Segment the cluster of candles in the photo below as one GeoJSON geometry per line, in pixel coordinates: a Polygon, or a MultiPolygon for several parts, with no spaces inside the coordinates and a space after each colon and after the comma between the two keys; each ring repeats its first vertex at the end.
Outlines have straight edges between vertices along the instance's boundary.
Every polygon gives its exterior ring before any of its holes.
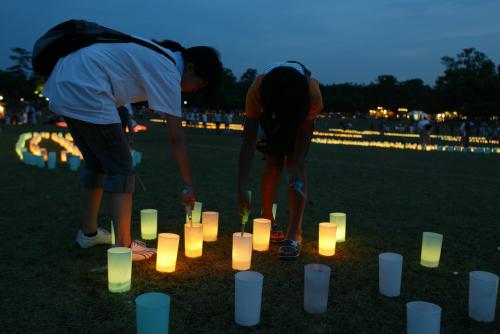
{"type": "MultiPolygon", "coordinates": [[[[63,148],[60,152],[60,162],[68,163],[70,171],[76,171],[80,168],[83,157],[77,146],[73,143],[73,139],[70,133],[63,135],[60,131],[59,133],[41,132],[28,132],[20,135],[18,140],[15,145],[15,149],[16,153],[25,164],[38,167],[43,168],[47,165],[47,169],[55,169],[57,162],[57,156],[56,152],[49,152],[44,148],[40,147],[40,143],[43,139],[52,141],[63,148]],[[29,139],[28,147],[26,147],[26,143],[29,139]]],[[[131,150],[131,154],[134,167],[142,161],[142,155],[139,151],[131,150]]]]}
{"type": "MultiPolygon", "coordinates": [[[[468,314],[472,319],[482,322],[493,322],[495,317],[495,312],[499,277],[495,274],[483,271],[473,271],[469,273],[469,287],[468,314]]],[[[406,303],[407,317],[407,333],[414,334],[429,334],[440,333],[441,311],[441,307],[435,304],[423,301],[414,301],[406,303]]],[[[379,254],[379,293],[388,297],[396,297],[400,295],[400,291],[402,275],[403,255],[388,252],[379,254]]],[[[422,241],[420,263],[423,267],[436,268],[439,266],[443,238],[442,234],[431,232],[423,232],[422,241]]]]}
{"type": "MultiPolygon", "coordinates": [[[[264,277],[261,273],[250,270],[253,251],[263,252],[269,250],[271,220],[257,217],[253,222],[253,233],[243,232],[233,233],[232,258],[232,269],[239,271],[235,276],[235,323],[244,326],[254,326],[260,322],[263,283],[264,277]]],[[[469,273],[469,316],[477,321],[494,322],[498,284],[498,276],[484,271],[474,271],[469,273]]],[[[202,256],[203,242],[217,241],[219,212],[208,211],[202,212],[202,204],[197,202],[184,227],[184,245],[186,257],[194,258],[202,256]]],[[[170,273],[175,271],[180,238],[176,233],[157,233],[157,210],[144,208],[141,212],[141,237],[146,240],[153,240],[158,237],[157,248],[156,271],[170,273]]],[[[327,311],[331,268],[323,264],[313,263],[304,266],[304,311],[311,313],[323,313],[327,311]]],[[[160,323],[160,328],[168,327],[168,316],[170,301],[168,295],[156,292],[142,295],[136,298],[138,333],[145,333],[144,328],[150,328],[152,319],[160,323]]],[[[408,333],[419,334],[440,333],[441,307],[425,301],[411,301],[406,304],[408,333]]],[[[108,268],[109,290],[113,292],[125,292],[131,288],[131,272],[132,262],[130,249],[119,247],[108,249],[108,268]]],[[[379,257],[379,293],[388,297],[400,296],[403,256],[396,253],[381,253],[379,257]]],[[[323,256],[334,256],[336,244],[346,241],[346,213],[335,212],[330,214],[329,222],[319,222],[318,253],[323,256]]],[[[440,261],[443,235],[431,232],[424,232],[422,238],[420,265],[430,268],[437,268],[440,261]]],[[[274,216],[277,207],[273,205],[274,216]]]]}
{"type": "MultiPolygon", "coordinates": [[[[422,150],[422,145],[415,143],[396,142],[384,141],[375,141],[345,140],[313,137],[311,141],[319,144],[338,145],[355,146],[384,148],[410,150],[422,150]]],[[[465,148],[460,146],[436,145],[426,145],[426,151],[438,151],[461,152],[484,153],[493,153],[500,154],[500,148],[486,147],[471,147],[465,148]]]]}

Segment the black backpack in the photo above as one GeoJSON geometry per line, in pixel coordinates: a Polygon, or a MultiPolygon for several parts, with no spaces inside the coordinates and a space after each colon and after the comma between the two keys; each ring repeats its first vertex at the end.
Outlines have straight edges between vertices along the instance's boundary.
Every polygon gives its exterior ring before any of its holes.
{"type": "Polygon", "coordinates": [[[151,43],[100,25],[96,23],[83,20],[68,20],[52,28],[39,38],[35,43],[32,54],[32,65],[34,72],[44,76],[49,76],[59,59],[77,50],[96,43],[123,43],[132,42],[149,48],[163,55],[175,64],[175,60],[167,53],[157,46],[151,43]]]}

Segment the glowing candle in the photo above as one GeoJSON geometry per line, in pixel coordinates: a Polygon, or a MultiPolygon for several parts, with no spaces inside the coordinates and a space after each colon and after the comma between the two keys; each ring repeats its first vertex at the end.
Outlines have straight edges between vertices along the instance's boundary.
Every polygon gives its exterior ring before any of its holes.
{"type": "Polygon", "coordinates": [[[260,320],[262,298],[263,278],[263,274],[253,271],[244,271],[235,274],[235,322],[242,326],[254,326],[258,324],[260,320]]]}
{"type": "Polygon", "coordinates": [[[203,241],[210,242],[217,241],[219,213],[211,211],[207,211],[202,213],[203,238],[203,241]]]}
{"type": "Polygon", "coordinates": [[[337,225],[330,223],[324,222],[319,224],[319,238],[318,242],[319,248],[319,254],[325,256],[332,256],[335,254],[336,242],[336,233],[337,225]]]}
{"type": "Polygon", "coordinates": [[[483,271],[474,271],[469,273],[469,293],[468,314],[472,319],[483,322],[493,322],[495,319],[495,314],[498,286],[499,277],[495,274],[483,271]]]}
{"type": "Polygon", "coordinates": [[[329,292],[329,286],[331,269],[329,266],[320,264],[309,264],[304,266],[304,310],[310,313],[323,313],[327,311],[328,298],[329,292]]]}
{"type": "Polygon", "coordinates": [[[164,334],[169,332],[169,327],[170,297],[166,294],[158,292],[149,292],[138,296],[135,300],[136,306],[137,334],[153,334],[160,333],[164,334]]]}
{"type": "Polygon", "coordinates": [[[111,245],[114,246],[115,244],[115,239],[114,224],[112,220],[111,221],[110,225],[111,229],[111,245]]]}
{"type": "Polygon", "coordinates": [[[232,268],[236,270],[246,270],[250,269],[251,265],[252,250],[252,246],[253,234],[245,232],[242,237],[241,232],[237,232],[233,234],[232,259],[232,268]]]}
{"type": "Polygon", "coordinates": [[[153,209],[143,209],[139,212],[141,212],[141,235],[142,239],[147,240],[152,240],[156,239],[157,235],[157,210],[153,209]]]}
{"type": "Polygon", "coordinates": [[[132,260],[132,253],[130,248],[122,247],[109,248],[107,252],[108,264],[108,288],[110,292],[125,292],[130,290],[131,286],[132,260]]]}
{"type": "Polygon", "coordinates": [[[434,268],[439,266],[440,257],[443,237],[443,235],[441,234],[430,232],[423,232],[422,244],[421,253],[421,265],[427,267],[434,268]]]}
{"type": "MultiPolygon", "coordinates": [[[[202,203],[200,202],[195,202],[194,209],[193,207],[192,214],[192,222],[195,223],[201,223],[201,219],[202,203]]],[[[189,223],[189,219],[187,215],[186,216],[186,223],[189,223]]]]}
{"type": "Polygon", "coordinates": [[[277,204],[275,203],[273,203],[272,210],[273,219],[276,220],[277,208],[277,204]]]}
{"type": "Polygon", "coordinates": [[[336,240],[337,244],[345,241],[346,233],[346,213],[335,212],[334,213],[330,213],[330,223],[333,223],[337,225],[336,240]]]}
{"type": "Polygon", "coordinates": [[[253,220],[253,250],[260,251],[267,251],[269,248],[270,237],[271,227],[271,222],[269,219],[261,218],[257,218],[253,220]]]}
{"type": "Polygon", "coordinates": [[[61,157],[61,162],[66,162],[67,160],[67,152],[66,150],[62,150],[60,153],[61,157]]]}
{"type": "Polygon", "coordinates": [[[158,236],[157,257],[156,262],[156,270],[160,272],[175,272],[178,251],[180,236],[176,234],[170,233],[159,233],[158,236]]]}
{"type": "Polygon", "coordinates": [[[185,256],[187,257],[194,258],[202,256],[203,242],[203,228],[202,224],[198,223],[193,223],[192,225],[188,223],[184,225],[184,230],[185,236],[184,234],[185,244],[185,256]]]}

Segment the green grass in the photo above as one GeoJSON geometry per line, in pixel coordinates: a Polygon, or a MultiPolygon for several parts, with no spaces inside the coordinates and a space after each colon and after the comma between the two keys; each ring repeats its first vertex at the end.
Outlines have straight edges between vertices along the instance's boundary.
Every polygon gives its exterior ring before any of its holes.
{"type": "MultiPolygon", "coordinates": [[[[14,154],[14,145],[20,133],[30,128],[4,127],[0,133],[1,199],[0,232],[2,293],[0,300],[2,315],[1,331],[8,333],[135,333],[135,296],[148,291],[163,291],[172,297],[170,327],[171,333],[403,333],[406,329],[405,303],[414,300],[426,300],[442,306],[442,333],[500,333],[498,313],[494,324],[477,323],[467,317],[468,271],[481,270],[500,273],[500,241],[499,216],[500,156],[441,152],[425,152],[356,148],[313,144],[311,148],[307,165],[311,198],[316,204],[306,209],[304,221],[304,244],[302,256],[296,262],[281,262],[275,257],[276,245],[268,253],[254,253],[251,268],[264,274],[264,286],[261,324],[249,329],[237,326],[233,320],[234,272],[231,268],[231,234],[240,228],[235,206],[237,154],[241,139],[238,134],[218,136],[205,130],[188,130],[198,197],[205,210],[220,211],[219,240],[215,243],[204,243],[203,258],[189,259],[184,256],[182,239],[175,274],[156,273],[154,261],[134,264],[132,290],[123,294],[112,294],[107,291],[106,246],[83,250],[74,247],[74,236],[78,227],[79,197],[78,174],[61,165],[54,171],[23,165],[14,154]],[[332,269],[328,314],[310,315],[303,311],[303,265],[313,262],[327,263],[332,269]],[[343,211],[348,213],[348,241],[337,246],[337,254],[330,259],[317,255],[317,223],[328,220],[328,212],[343,211]],[[402,292],[399,298],[387,298],[378,294],[378,254],[387,250],[404,255],[402,292]],[[430,270],[419,265],[421,235],[424,230],[445,234],[440,268],[430,270]]],[[[181,184],[180,176],[166,143],[166,128],[152,124],[150,131],[137,135],[137,149],[143,153],[143,163],[136,169],[147,187],[147,192],[137,186],[134,201],[132,236],[140,238],[139,209],[156,208],[159,212],[159,231],[182,234],[183,210],[178,201],[181,184]]],[[[255,204],[260,202],[258,186],[263,164],[258,157],[253,164],[252,187],[255,204]]],[[[284,180],[278,192],[278,221],[288,221],[284,180]]],[[[109,219],[104,201],[100,221],[101,226],[108,228],[109,219]]]]}

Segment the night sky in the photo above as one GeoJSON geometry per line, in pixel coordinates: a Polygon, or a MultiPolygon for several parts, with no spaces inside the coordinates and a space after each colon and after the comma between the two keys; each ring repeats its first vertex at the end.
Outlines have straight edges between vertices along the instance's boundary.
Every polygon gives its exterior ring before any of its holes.
{"type": "Polygon", "coordinates": [[[454,56],[464,48],[473,47],[484,53],[498,65],[500,61],[500,1],[496,0],[276,0],[207,0],[203,1],[183,0],[45,0],[39,1],[7,0],[2,3],[0,26],[0,68],[4,69],[12,65],[10,48],[22,47],[31,51],[34,41],[48,29],[65,20],[73,18],[87,19],[127,33],[148,38],[177,40],[187,47],[195,45],[210,45],[221,51],[224,66],[231,69],[238,79],[247,68],[254,68],[260,71],[271,62],[283,60],[298,60],[304,62],[323,84],[351,82],[356,83],[374,82],[379,74],[392,74],[400,81],[419,78],[432,85],[445,68],[439,63],[442,56],[454,56]]]}

